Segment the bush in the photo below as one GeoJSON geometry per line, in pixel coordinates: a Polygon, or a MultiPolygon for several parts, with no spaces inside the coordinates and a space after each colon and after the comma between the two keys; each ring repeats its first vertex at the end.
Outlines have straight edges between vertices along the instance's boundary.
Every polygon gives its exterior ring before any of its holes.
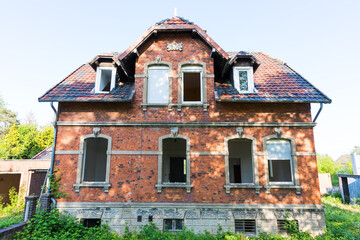
{"type": "Polygon", "coordinates": [[[9,191],[9,197],[10,203],[5,206],[4,205],[1,198],[0,199],[0,229],[2,229],[18,223],[22,222],[23,218],[24,202],[24,198],[22,197],[23,193],[23,189],[22,191],[21,189],[19,194],[17,193],[15,188],[13,186],[9,191]]]}
{"type": "Polygon", "coordinates": [[[49,212],[40,212],[35,215],[30,221],[28,225],[24,228],[23,232],[19,232],[14,239],[82,239],[119,239],[119,236],[115,233],[113,233],[107,225],[102,225],[98,227],[88,228],[84,227],[76,218],[69,215],[62,214],[56,209],[49,212]]]}

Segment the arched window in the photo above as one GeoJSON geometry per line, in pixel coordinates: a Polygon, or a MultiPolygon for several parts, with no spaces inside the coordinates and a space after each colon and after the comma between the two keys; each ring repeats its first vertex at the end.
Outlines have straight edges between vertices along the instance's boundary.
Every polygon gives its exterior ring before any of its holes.
{"type": "Polygon", "coordinates": [[[158,183],[155,185],[159,192],[161,192],[163,187],[174,188],[186,188],[187,192],[190,192],[192,186],[190,182],[190,146],[189,141],[191,140],[187,137],[182,135],[177,135],[169,134],[171,135],[166,135],[159,138],[159,144],[158,167],[158,183]]]}
{"type": "Polygon", "coordinates": [[[293,183],[293,166],[292,155],[291,144],[289,140],[283,139],[271,139],[266,142],[267,147],[268,159],[268,168],[269,184],[276,184],[293,183]]]}
{"type": "Polygon", "coordinates": [[[111,154],[112,138],[106,135],[97,133],[86,135],[81,137],[80,142],[80,149],[79,153],[77,174],[76,183],[74,186],[77,192],[79,192],[81,187],[99,187],[104,188],[104,191],[107,192],[110,186],[109,180],[110,172],[110,158],[111,154]]]}

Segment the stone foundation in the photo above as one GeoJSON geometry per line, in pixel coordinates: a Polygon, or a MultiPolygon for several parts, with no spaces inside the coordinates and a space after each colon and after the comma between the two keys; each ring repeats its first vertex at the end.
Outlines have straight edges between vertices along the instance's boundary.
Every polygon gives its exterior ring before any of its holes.
{"type": "MultiPolygon", "coordinates": [[[[83,203],[75,202],[69,203],[61,202],[56,206],[59,210],[70,214],[80,219],[101,219],[102,223],[107,223],[111,228],[119,233],[124,233],[126,224],[131,231],[137,229],[141,226],[149,223],[149,216],[152,216],[153,222],[160,229],[164,229],[164,219],[183,219],[184,225],[188,229],[192,229],[196,232],[201,232],[205,230],[215,234],[220,224],[225,231],[229,229],[235,233],[235,220],[241,219],[248,220],[255,220],[256,234],[263,232],[268,232],[277,233],[277,220],[292,219],[297,220],[300,229],[308,231],[314,235],[323,234],[325,227],[325,222],[324,209],[322,205],[268,204],[195,204],[151,203],[97,203],[91,202],[83,203]],[[138,223],[138,216],[141,216],[141,221],[138,223]]],[[[248,235],[254,235],[250,233],[248,235]]]]}

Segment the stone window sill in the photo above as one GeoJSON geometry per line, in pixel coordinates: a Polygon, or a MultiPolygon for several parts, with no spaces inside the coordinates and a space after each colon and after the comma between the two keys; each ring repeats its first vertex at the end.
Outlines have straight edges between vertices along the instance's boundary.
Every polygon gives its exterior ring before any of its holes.
{"type": "Polygon", "coordinates": [[[203,103],[192,103],[194,104],[188,103],[182,103],[180,104],[174,104],[174,106],[177,106],[177,111],[181,111],[182,107],[202,107],[203,109],[203,111],[207,111],[209,107],[209,104],[203,103]]]}
{"type": "Polygon", "coordinates": [[[289,185],[285,184],[283,185],[275,184],[277,185],[273,184],[275,185],[267,185],[263,187],[266,189],[266,193],[270,193],[270,190],[273,189],[294,189],[296,190],[296,194],[300,194],[301,192],[302,186],[298,185],[289,185]]]}
{"type": "Polygon", "coordinates": [[[225,190],[226,188],[226,193],[230,193],[231,189],[254,189],[255,191],[255,193],[260,194],[260,189],[264,188],[262,186],[249,183],[232,183],[224,185],[225,190]]]}
{"type": "Polygon", "coordinates": [[[164,183],[160,184],[156,184],[155,186],[157,189],[159,194],[160,192],[161,194],[162,188],[186,188],[187,193],[190,193],[191,189],[193,186],[193,185],[185,183],[164,183]]]}
{"type": "Polygon", "coordinates": [[[111,184],[106,182],[81,182],[83,183],[78,183],[73,185],[75,188],[75,192],[80,192],[80,188],[104,188],[104,192],[108,192],[108,191],[111,186],[111,184]]]}

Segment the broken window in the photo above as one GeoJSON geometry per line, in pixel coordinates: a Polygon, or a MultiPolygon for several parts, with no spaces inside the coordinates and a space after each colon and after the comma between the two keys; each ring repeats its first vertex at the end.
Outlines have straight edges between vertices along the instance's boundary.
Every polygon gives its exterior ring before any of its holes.
{"type": "Polygon", "coordinates": [[[169,80],[168,76],[169,72],[169,67],[167,66],[152,66],[148,68],[148,80],[147,99],[147,103],[152,104],[168,104],[169,100],[169,80]]]}
{"type": "Polygon", "coordinates": [[[252,148],[252,141],[247,139],[233,139],[228,141],[229,159],[229,165],[230,183],[254,183],[253,169],[252,148]]]}
{"type": "Polygon", "coordinates": [[[98,137],[100,138],[89,138],[85,139],[84,143],[83,170],[83,181],[96,182],[104,182],[105,180],[106,174],[107,158],[108,140],[104,138],[98,137]]]}
{"type": "Polygon", "coordinates": [[[183,85],[183,102],[186,103],[202,103],[202,67],[193,66],[189,66],[187,67],[183,67],[182,69],[183,85]]]}
{"type": "Polygon", "coordinates": [[[164,230],[175,232],[173,231],[182,231],[184,223],[183,219],[164,219],[164,230]]]}
{"type": "Polygon", "coordinates": [[[268,140],[267,143],[268,160],[269,180],[270,183],[279,183],[277,184],[286,183],[293,183],[292,164],[292,159],[291,144],[289,140],[279,139],[268,140]]]}
{"type": "Polygon", "coordinates": [[[187,168],[186,149],[186,140],[181,138],[167,138],[163,140],[163,182],[178,183],[186,183],[187,168]]]}
{"type": "Polygon", "coordinates": [[[98,67],[97,70],[96,80],[95,87],[95,93],[107,93],[111,91],[115,86],[116,68],[108,67],[98,67]]]}

